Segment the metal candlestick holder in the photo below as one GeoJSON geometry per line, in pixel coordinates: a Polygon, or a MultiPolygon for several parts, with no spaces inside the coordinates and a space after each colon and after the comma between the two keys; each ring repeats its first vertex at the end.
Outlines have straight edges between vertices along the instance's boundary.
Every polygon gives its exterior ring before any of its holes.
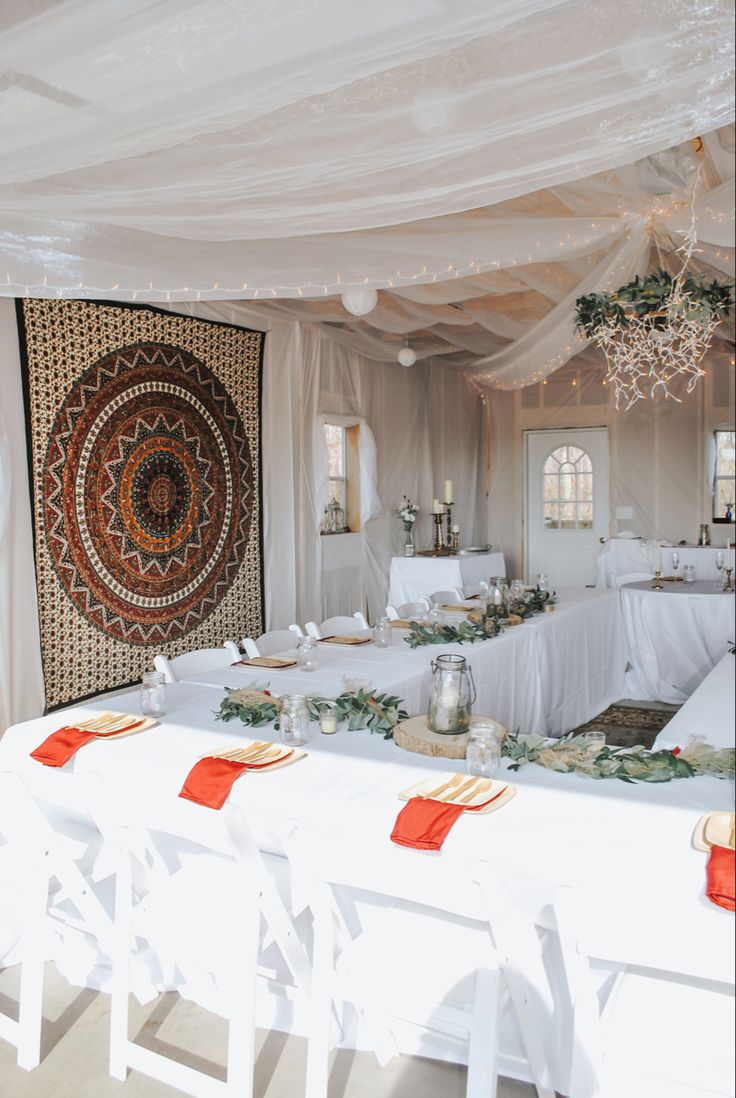
{"type": "Polygon", "coordinates": [[[661,570],[656,569],[654,575],[653,590],[662,590],[663,588],[661,580],[662,576],[661,570]]]}
{"type": "Polygon", "coordinates": [[[443,549],[442,528],[442,512],[438,512],[433,515],[435,527],[434,534],[434,550],[439,550],[443,549]]]}
{"type": "Polygon", "coordinates": [[[443,501],[443,505],[446,509],[446,538],[445,543],[448,548],[452,547],[453,542],[452,533],[452,514],[451,512],[453,501],[443,501]]]}
{"type": "Polygon", "coordinates": [[[732,575],[734,569],[730,568],[725,569],[726,575],[726,583],[723,589],[726,592],[732,592],[734,589],[732,583],[732,575]]]}

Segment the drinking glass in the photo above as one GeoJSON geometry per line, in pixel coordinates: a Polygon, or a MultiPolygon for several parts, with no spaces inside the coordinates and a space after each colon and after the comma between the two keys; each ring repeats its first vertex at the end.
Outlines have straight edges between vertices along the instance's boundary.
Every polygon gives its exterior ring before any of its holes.
{"type": "Polygon", "coordinates": [[[510,586],[511,594],[514,599],[518,600],[522,598],[524,594],[524,585],[521,579],[514,579],[510,586]]]}
{"type": "Polygon", "coordinates": [[[723,551],[719,550],[716,554],[715,559],[715,566],[717,570],[716,586],[721,589],[723,582],[722,571],[724,567],[724,563],[725,559],[723,551]]]}
{"type": "Polygon", "coordinates": [[[695,566],[690,564],[683,565],[683,582],[687,584],[694,584],[696,580],[695,571],[695,566]]]}
{"type": "Polygon", "coordinates": [[[466,770],[467,774],[490,778],[496,777],[500,766],[500,742],[496,723],[491,721],[487,722],[476,721],[471,725],[466,750],[466,770]]]}
{"type": "Polygon", "coordinates": [[[539,573],[536,578],[536,586],[538,591],[545,593],[548,591],[548,584],[549,582],[547,573],[539,573]]]}
{"type": "Polygon", "coordinates": [[[430,625],[435,625],[440,623],[443,619],[440,608],[439,603],[433,602],[430,610],[427,616],[427,620],[430,625]]]}
{"type": "Polygon", "coordinates": [[[280,737],[283,743],[288,746],[298,746],[307,742],[309,738],[309,713],[305,697],[301,695],[283,695],[281,699],[282,707],[279,718],[280,732],[280,737]]]}
{"type": "Polygon", "coordinates": [[[319,664],[319,654],[316,640],[311,637],[303,637],[298,642],[298,654],[299,666],[302,671],[308,672],[317,671],[319,664]]]}
{"type": "Polygon", "coordinates": [[[142,675],[141,692],[141,711],[143,715],[158,718],[164,716],[166,712],[166,687],[164,674],[160,672],[147,672],[142,675]]]}
{"type": "Polygon", "coordinates": [[[390,619],[384,617],[379,619],[374,628],[374,643],[376,647],[385,648],[390,646],[392,642],[392,627],[390,619]]]}
{"type": "Polygon", "coordinates": [[[675,551],[671,553],[671,566],[674,578],[677,579],[677,574],[679,567],[680,561],[680,557],[679,552],[675,551]]]}

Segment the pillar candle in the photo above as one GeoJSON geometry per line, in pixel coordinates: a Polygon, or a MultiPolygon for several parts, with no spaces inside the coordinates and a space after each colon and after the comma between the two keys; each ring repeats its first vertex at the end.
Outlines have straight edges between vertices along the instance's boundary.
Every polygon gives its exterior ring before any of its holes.
{"type": "Polygon", "coordinates": [[[655,552],[655,571],[661,571],[662,563],[662,559],[661,548],[659,543],[657,542],[655,552]]]}
{"type": "Polygon", "coordinates": [[[442,512],[442,508],[438,500],[434,498],[433,502],[432,511],[433,514],[438,514],[442,512]]]}
{"type": "Polygon", "coordinates": [[[453,502],[453,485],[452,480],[445,480],[444,497],[444,502],[449,503],[453,502]]]}

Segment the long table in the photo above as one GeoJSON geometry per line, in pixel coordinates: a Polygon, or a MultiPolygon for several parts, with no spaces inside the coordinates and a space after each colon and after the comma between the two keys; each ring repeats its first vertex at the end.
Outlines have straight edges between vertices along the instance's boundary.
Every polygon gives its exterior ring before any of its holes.
{"type": "Polygon", "coordinates": [[[736,744],[736,717],[734,706],[736,691],[736,657],[729,651],[724,655],[696,690],[661,731],[654,742],[653,748],[685,746],[689,738],[696,736],[702,737],[705,741],[719,748],[733,748],[736,744]]]}
{"type": "MultiPolygon", "coordinates": [[[[591,719],[623,695],[626,656],[618,596],[614,591],[577,590],[561,592],[555,611],[528,619],[523,624],[507,628],[500,636],[476,644],[425,646],[412,650],[405,642],[407,630],[394,629],[391,647],[381,649],[372,644],[350,647],[324,643],[319,646],[320,665],[317,671],[306,674],[297,668],[274,671],[236,665],[227,670],[198,674],[192,680],[205,685],[219,684],[233,688],[266,682],[277,693],[321,693],[337,695],[353,682],[400,696],[411,716],[427,711],[431,674],[430,661],[440,652],[452,652],[465,657],[471,667],[478,694],[473,712],[494,717],[510,729],[556,736],[591,719]]],[[[447,621],[461,621],[462,617],[448,613],[447,621]]]]}
{"type": "MultiPolygon", "coordinates": [[[[463,763],[412,755],[373,734],[343,730],[329,737],[314,733],[304,760],[280,770],[246,775],[234,786],[229,799],[241,807],[263,849],[278,853],[282,828],[287,821],[299,821],[322,851],[370,868],[373,876],[402,880],[418,902],[432,901],[437,856],[456,879],[457,904],[470,887],[469,869],[477,859],[490,859],[508,879],[528,916],[551,937],[545,960],[555,996],[558,1058],[552,1066],[556,1089],[565,1094],[568,1068],[563,1034],[570,1018],[563,978],[553,941],[552,899],[559,885],[604,883],[616,889],[622,901],[646,907],[646,940],[654,954],[663,937],[681,942],[680,949],[705,949],[728,969],[733,963],[733,918],[703,901],[705,856],[691,848],[691,835],[702,811],[728,807],[729,783],[701,777],[667,784],[631,786],[612,781],[598,782],[529,765],[507,776],[517,787],[517,796],[496,814],[460,818],[438,856],[394,846],[388,838],[401,803],[397,793],[433,772],[461,769],[463,763]]],[[[255,738],[277,739],[272,727],[254,729],[219,722],[215,716],[229,672],[217,683],[176,683],[169,688],[169,712],[157,727],[139,735],[89,743],[60,771],[37,764],[28,753],[61,723],[57,713],[9,729],[0,745],[0,767],[19,773],[39,801],[64,806],[69,813],[84,813],[85,780],[94,775],[104,795],[134,797],[137,803],[153,802],[175,831],[180,825],[204,835],[216,814],[177,797],[188,771],[200,756],[255,738]]],[[[511,1030],[502,1035],[501,1071],[522,1078],[528,1077],[520,1050],[511,1030]]],[[[263,1002],[260,1024],[291,1028],[296,1022],[263,1002]]],[[[67,722],[104,708],[103,701],[78,706],[63,715],[67,722]]],[[[117,708],[136,712],[139,697],[135,693],[115,699],[117,708]]],[[[423,1045],[422,1054],[451,1059],[446,1048],[423,1045]]],[[[345,1044],[359,1047],[361,1033],[346,1033],[345,1044]]],[[[391,911],[386,912],[386,934],[390,933],[391,911]]]]}

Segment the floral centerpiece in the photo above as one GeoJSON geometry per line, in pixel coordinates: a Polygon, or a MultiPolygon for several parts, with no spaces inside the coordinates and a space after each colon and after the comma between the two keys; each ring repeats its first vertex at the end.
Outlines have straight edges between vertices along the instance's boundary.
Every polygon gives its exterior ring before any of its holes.
{"type": "MultiPolygon", "coordinates": [[[[357,685],[353,688],[345,690],[335,698],[314,694],[307,695],[306,699],[310,720],[319,721],[320,713],[327,703],[333,703],[336,709],[338,721],[347,722],[348,731],[364,729],[381,734],[386,739],[392,739],[395,725],[408,717],[400,698],[357,685]]],[[[216,714],[217,719],[227,722],[238,719],[247,726],[258,727],[273,723],[275,730],[279,729],[282,703],[280,698],[271,694],[270,690],[257,683],[249,688],[225,688],[226,694],[216,714]]]]}
{"type": "Polygon", "coordinates": [[[405,534],[404,549],[404,555],[409,556],[414,556],[415,550],[413,532],[413,528],[420,508],[415,504],[404,494],[400,503],[394,508],[394,512],[401,520],[405,534]]]}

